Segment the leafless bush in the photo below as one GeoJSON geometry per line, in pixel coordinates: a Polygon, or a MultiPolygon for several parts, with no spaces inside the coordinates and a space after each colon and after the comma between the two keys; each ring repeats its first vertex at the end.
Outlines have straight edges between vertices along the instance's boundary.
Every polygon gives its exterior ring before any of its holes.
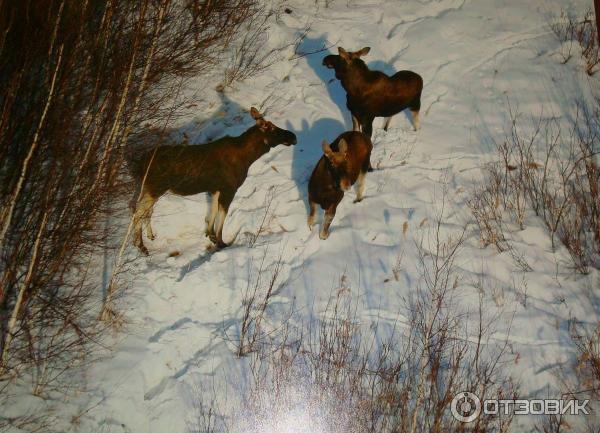
{"type": "MultiPolygon", "coordinates": [[[[210,71],[245,22],[256,10],[257,0],[212,1],[142,1],[136,2],[63,0],[51,2],[24,1],[0,3],[0,26],[3,30],[0,43],[0,127],[0,385],[14,382],[28,374],[34,395],[42,395],[69,370],[84,363],[104,327],[96,321],[102,302],[99,277],[102,273],[102,255],[110,256],[117,242],[108,226],[113,226],[127,211],[122,199],[130,187],[125,180],[123,165],[129,135],[142,130],[142,125],[163,129],[174,119],[183,101],[178,91],[184,78],[210,71]]],[[[104,311],[113,311],[114,285],[109,285],[104,311]]]]}
{"type": "Polygon", "coordinates": [[[484,247],[490,245],[495,245],[499,252],[501,252],[507,249],[507,241],[504,234],[502,204],[502,196],[506,193],[503,189],[507,186],[503,183],[498,164],[490,164],[487,168],[487,179],[482,185],[478,186],[472,194],[467,203],[473,215],[478,226],[481,241],[484,247]]]}
{"type": "Polygon", "coordinates": [[[279,284],[279,276],[283,263],[282,256],[275,262],[267,280],[264,279],[266,271],[265,262],[268,252],[268,248],[265,248],[260,264],[255,274],[248,277],[242,304],[243,311],[240,326],[239,336],[236,338],[237,342],[237,347],[236,352],[238,357],[245,356],[260,349],[260,345],[264,342],[265,333],[262,327],[267,307],[279,284]]]}
{"type": "Polygon", "coordinates": [[[227,425],[223,416],[219,411],[219,407],[224,403],[218,399],[215,385],[213,382],[210,387],[199,384],[193,384],[191,391],[191,397],[193,408],[193,418],[188,421],[188,429],[190,433],[206,433],[227,432],[227,425]]]}
{"type": "Polygon", "coordinates": [[[583,332],[580,328],[574,327],[572,334],[578,353],[577,366],[578,377],[580,385],[580,391],[585,390],[586,393],[596,400],[599,400],[600,394],[600,325],[597,325],[595,329],[588,333],[583,332]]]}
{"type": "Polygon", "coordinates": [[[560,53],[563,59],[563,63],[567,63],[572,56],[572,52],[574,43],[579,45],[586,64],[585,70],[588,75],[593,75],[597,70],[600,63],[600,47],[598,41],[598,36],[594,12],[590,6],[585,13],[582,18],[575,17],[562,10],[559,18],[550,25],[552,30],[559,41],[563,43],[560,53]]]}
{"type": "Polygon", "coordinates": [[[256,13],[247,21],[239,35],[238,39],[230,41],[232,48],[228,64],[224,73],[224,79],[217,89],[221,91],[230,86],[232,83],[242,81],[259,73],[273,64],[277,59],[276,54],[278,49],[266,49],[266,45],[270,19],[273,15],[272,11],[262,14],[256,13]]]}
{"type": "Polygon", "coordinates": [[[515,281],[514,275],[511,278],[512,286],[516,299],[522,306],[523,308],[527,308],[528,292],[528,287],[526,279],[522,277],[519,282],[515,281]]]}
{"type": "Polygon", "coordinates": [[[295,44],[301,37],[290,43],[286,43],[270,48],[268,46],[268,33],[271,20],[277,17],[278,11],[274,9],[267,10],[257,5],[251,16],[247,19],[237,37],[232,40],[230,45],[223,81],[217,86],[217,90],[221,92],[234,84],[256,76],[270,67],[282,58],[283,52],[295,44]]]}
{"type": "Polygon", "coordinates": [[[303,50],[301,47],[304,41],[308,35],[311,29],[311,25],[307,25],[297,37],[293,43],[294,48],[293,53],[289,60],[293,60],[326,51],[335,46],[337,43],[329,43],[325,42],[318,48],[307,51],[303,50]]]}
{"type": "MultiPolygon", "coordinates": [[[[600,249],[599,208],[600,170],[595,159],[600,149],[600,125],[598,121],[598,109],[593,113],[579,108],[571,127],[566,131],[556,118],[546,119],[540,118],[532,124],[532,133],[527,137],[521,130],[519,115],[509,106],[511,124],[503,142],[496,147],[500,158],[489,166],[487,179],[483,186],[478,187],[471,198],[469,205],[478,225],[484,245],[494,243],[500,251],[507,249],[503,220],[510,220],[522,230],[525,226],[526,209],[530,208],[540,217],[547,227],[554,249],[558,240],[564,245],[571,256],[574,267],[581,273],[587,273],[590,266],[597,262],[600,249]]],[[[529,266],[518,254],[513,257],[520,268],[526,271],[529,266]]]]}
{"type": "Polygon", "coordinates": [[[565,10],[561,10],[561,14],[554,22],[550,23],[550,27],[559,41],[563,44],[560,48],[560,56],[561,54],[563,64],[567,63],[572,57],[573,46],[575,42],[575,38],[573,36],[575,23],[569,16],[565,10]]]}
{"type": "Polygon", "coordinates": [[[444,432],[448,431],[507,432],[512,418],[495,418],[483,416],[467,426],[454,419],[449,410],[453,397],[461,391],[472,391],[483,399],[495,397],[513,398],[515,391],[509,378],[502,373],[502,367],[507,361],[506,342],[498,346],[490,339],[496,317],[485,317],[481,297],[477,314],[471,315],[461,309],[456,296],[461,286],[455,262],[464,239],[464,232],[448,238],[441,236],[441,219],[436,226],[416,244],[419,255],[419,284],[412,300],[407,301],[397,322],[387,323],[385,334],[379,331],[380,323],[365,324],[358,313],[358,303],[348,278],[343,273],[324,310],[307,323],[295,327],[286,322],[280,333],[270,334],[268,344],[261,344],[251,355],[250,391],[241,404],[245,409],[229,428],[234,431],[269,432],[306,430],[317,432],[444,432]],[[466,321],[476,324],[469,334],[464,332],[466,321]]]}
{"type": "Polygon", "coordinates": [[[249,232],[245,233],[248,247],[251,248],[255,245],[259,237],[267,232],[272,221],[273,217],[273,203],[276,196],[277,186],[271,186],[268,191],[265,197],[263,211],[261,220],[258,227],[255,232],[249,232]]]}
{"type": "Polygon", "coordinates": [[[575,419],[573,417],[552,415],[544,417],[536,427],[537,431],[545,433],[555,433],[575,431],[593,433],[600,430],[600,422],[596,415],[599,408],[600,394],[600,325],[596,324],[595,328],[588,332],[578,323],[571,321],[571,336],[576,349],[576,358],[574,364],[568,363],[559,370],[558,375],[564,399],[590,400],[587,409],[591,415],[585,416],[580,416],[575,419]]]}

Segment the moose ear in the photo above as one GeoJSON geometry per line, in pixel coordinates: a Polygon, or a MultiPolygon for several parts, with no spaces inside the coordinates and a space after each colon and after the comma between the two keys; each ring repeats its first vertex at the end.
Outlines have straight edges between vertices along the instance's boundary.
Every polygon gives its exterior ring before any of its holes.
{"type": "Polygon", "coordinates": [[[342,138],[338,143],[338,147],[339,153],[346,154],[348,149],[348,145],[345,139],[342,138]]]}
{"type": "Polygon", "coordinates": [[[329,144],[326,140],[323,140],[322,144],[322,148],[323,152],[327,158],[331,158],[333,156],[333,152],[329,144]]]}
{"type": "Polygon", "coordinates": [[[342,47],[338,47],[338,52],[340,56],[341,57],[345,60],[348,61],[350,60],[350,56],[347,51],[343,48],[342,47]]]}
{"type": "Polygon", "coordinates": [[[261,117],[257,119],[256,120],[256,124],[259,128],[261,131],[266,132],[268,129],[268,122],[261,117]]]}
{"type": "Polygon", "coordinates": [[[263,116],[255,107],[251,107],[250,113],[253,118],[253,119],[258,120],[263,118],[263,116]]]}
{"type": "Polygon", "coordinates": [[[369,53],[371,48],[369,47],[364,47],[355,54],[359,57],[360,57],[365,55],[369,53]]]}

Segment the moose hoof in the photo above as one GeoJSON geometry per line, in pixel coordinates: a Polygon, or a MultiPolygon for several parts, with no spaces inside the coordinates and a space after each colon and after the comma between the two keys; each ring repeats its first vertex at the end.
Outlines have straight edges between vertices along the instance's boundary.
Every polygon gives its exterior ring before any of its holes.
{"type": "Polygon", "coordinates": [[[358,203],[360,202],[365,198],[361,197],[360,198],[356,198],[353,202],[354,203],[358,203]]]}
{"type": "Polygon", "coordinates": [[[139,251],[144,255],[147,256],[149,255],[149,251],[143,244],[138,246],[139,251]]]}
{"type": "Polygon", "coordinates": [[[215,243],[215,245],[217,248],[218,249],[222,249],[230,246],[230,244],[223,242],[225,241],[219,240],[215,243]]]}
{"type": "Polygon", "coordinates": [[[222,240],[218,238],[215,234],[210,234],[209,237],[210,241],[213,243],[216,248],[217,249],[221,249],[230,246],[230,244],[226,243],[222,240]]]}
{"type": "Polygon", "coordinates": [[[320,239],[322,240],[326,240],[329,236],[329,232],[321,231],[319,235],[320,239]]]}

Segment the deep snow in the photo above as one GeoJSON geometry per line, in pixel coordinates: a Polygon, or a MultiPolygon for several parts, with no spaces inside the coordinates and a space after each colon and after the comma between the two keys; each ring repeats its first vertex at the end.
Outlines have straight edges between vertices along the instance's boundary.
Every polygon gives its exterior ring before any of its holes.
{"type": "MultiPolygon", "coordinates": [[[[204,233],[205,195],[188,197],[164,196],[158,203],[151,221],[158,239],[147,242],[152,256],[135,260],[128,275],[132,283],[124,300],[128,334],[119,336],[111,352],[94,365],[87,376],[86,393],[71,402],[71,412],[90,408],[81,419],[79,431],[142,432],[187,432],[194,415],[194,388],[212,380],[219,395],[235,400],[236,387],[247,373],[246,361],[236,359],[232,342],[237,334],[246,279],[254,277],[266,248],[266,271],[282,256],[281,286],[266,315],[275,324],[293,302],[306,318],[322,310],[337,279],[344,272],[360,304],[359,316],[364,323],[393,321],[398,315],[401,296],[409,295],[417,285],[415,240],[430,226],[444,196],[446,205],[443,233],[454,233],[472,218],[465,203],[485,164],[494,157],[493,140],[501,140],[508,121],[507,100],[527,117],[543,114],[564,116],[573,111],[575,98],[588,99],[599,79],[587,76],[576,59],[562,66],[556,53],[559,44],[547,25],[551,16],[559,15],[563,1],[481,0],[334,1],[329,8],[316,7],[314,0],[285,1],[292,14],[283,13],[269,31],[270,46],[293,40],[308,23],[312,27],[298,49],[306,52],[330,45],[355,50],[368,45],[372,49],[365,59],[370,67],[388,72],[411,68],[424,78],[420,131],[414,132],[405,113],[395,116],[387,134],[381,129],[382,119],[375,120],[373,164],[377,169],[366,177],[366,200],[353,205],[354,192],[349,192],[339,207],[328,241],[320,241],[316,227],[311,234],[306,225],[307,180],[321,153],[321,140],[331,140],[352,126],[343,90],[331,71],[320,65],[327,51],[291,60],[292,48],[272,68],[220,95],[200,79],[189,88],[203,91],[197,108],[179,126],[193,144],[227,134],[237,135],[252,124],[249,107],[264,104],[267,119],[297,134],[298,144],[293,147],[278,146],[254,164],[244,185],[238,191],[225,225],[225,240],[239,233],[232,247],[210,254],[204,233]],[[247,246],[247,232],[256,233],[272,194],[271,215],[252,249],[247,246]],[[400,253],[405,255],[399,281],[390,278],[400,253]]],[[[494,335],[499,342],[507,333],[511,317],[510,349],[517,359],[511,373],[520,384],[521,396],[545,397],[556,385],[555,367],[571,358],[573,350],[568,331],[569,318],[597,322],[600,304],[591,294],[599,282],[596,272],[584,278],[567,270],[565,251],[552,252],[541,222],[531,218],[523,232],[512,231],[513,246],[527,258],[533,272],[519,271],[508,254],[481,247],[473,224],[469,225],[467,242],[458,262],[465,287],[465,302],[477,294],[469,285],[483,274],[490,289],[484,294],[486,310],[502,309],[504,315],[494,335]],[[526,302],[514,286],[521,287],[527,286],[526,302]]],[[[568,6],[583,12],[587,2],[580,0],[568,6]]]]}

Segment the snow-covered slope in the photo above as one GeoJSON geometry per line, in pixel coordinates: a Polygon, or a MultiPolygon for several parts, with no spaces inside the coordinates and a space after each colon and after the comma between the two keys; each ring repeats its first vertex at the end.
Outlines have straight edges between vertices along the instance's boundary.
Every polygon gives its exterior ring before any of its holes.
{"type": "MultiPolygon", "coordinates": [[[[454,233],[471,219],[465,200],[481,175],[480,168],[494,157],[492,140],[501,140],[508,120],[507,99],[525,115],[560,115],[572,110],[575,98],[587,98],[598,79],[586,76],[576,59],[563,66],[555,54],[558,44],[548,26],[549,16],[559,14],[564,1],[480,0],[337,0],[317,9],[314,0],[291,0],[285,3],[292,13],[283,13],[270,29],[270,45],[293,41],[309,23],[310,30],[298,48],[303,53],[337,45],[353,50],[370,45],[371,51],[365,59],[370,67],[388,72],[411,68],[424,78],[420,132],[414,132],[406,115],[396,115],[387,134],[381,128],[383,119],[376,119],[372,160],[376,170],[366,176],[366,200],[353,205],[354,192],[350,192],[340,205],[327,242],[306,227],[307,180],[321,153],[321,140],[331,140],[352,126],[342,87],[321,63],[327,51],[290,60],[292,47],[274,67],[222,94],[204,90],[201,107],[180,126],[194,144],[226,134],[237,135],[253,123],[247,112],[252,105],[265,107],[267,120],[296,133],[299,143],[293,147],[278,146],[255,163],[232,205],[225,227],[225,241],[239,233],[232,247],[211,254],[204,234],[205,195],[187,197],[165,196],[157,203],[152,222],[157,238],[147,243],[152,256],[136,260],[130,268],[132,284],[126,296],[128,331],[106,358],[92,366],[82,407],[91,407],[81,419],[80,431],[143,432],[186,432],[194,415],[194,388],[213,377],[218,395],[232,394],[247,372],[246,361],[235,358],[233,340],[237,336],[247,278],[255,278],[264,255],[263,272],[270,272],[281,256],[280,288],[266,314],[274,324],[292,304],[307,318],[322,309],[335,282],[343,272],[360,302],[359,316],[366,323],[396,318],[402,297],[416,288],[414,241],[428,228],[445,198],[444,234],[454,233]],[[266,222],[252,249],[247,241],[262,222],[268,206],[266,222]],[[400,281],[390,278],[400,254],[404,257],[400,281]]],[[[600,305],[589,301],[589,288],[598,281],[596,273],[583,278],[555,265],[568,257],[563,251],[552,253],[541,223],[532,220],[524,231],[513,234],[515,248],[525,256],[534,271],[527,273],[519,271],[508,254],[481,248],[472,224],[458,263],[466,286],[483,275],[491,287],[484,295],[485,308],[505,311],[496,333],[499,342],[508,331],[511,318],[510,350],[518,356],[511,374],[519,381],[522,396],[543,396],[555,385],[553,368],[573,354],[566,324],[571,317],[593,321],[600,305]]],[[[586,2],[582,0],[569,7],[582,11],[586,2]]],[[[191,84],[205,90],[205,82],[191,84]]]]}

